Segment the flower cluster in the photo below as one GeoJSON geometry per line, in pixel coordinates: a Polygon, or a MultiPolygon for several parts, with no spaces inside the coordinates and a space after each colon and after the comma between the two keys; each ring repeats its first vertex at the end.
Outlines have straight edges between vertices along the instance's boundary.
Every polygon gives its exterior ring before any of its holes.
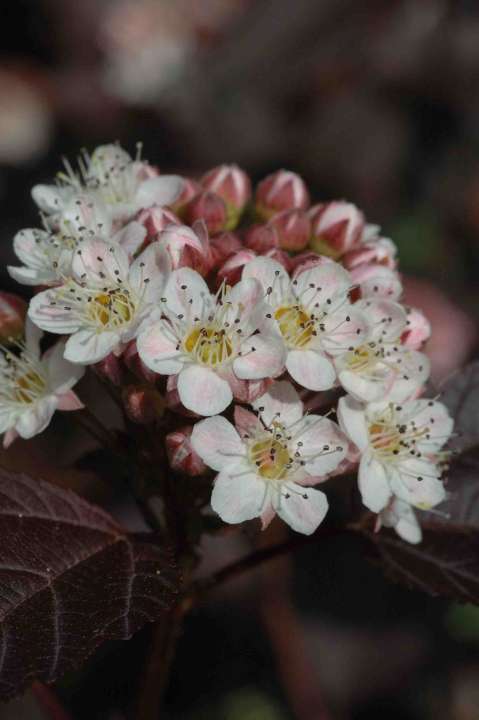
{"type": "MultiPolygon", "coordinates": [[[[402,305],[395,245],[352,204],[340,200],[312,205],[307,187],[297,173],[281,170],[263,179],[253,191],[249,177],[235,165],[217,167],[198,179],[163,174],[139,157],[133,158],[115,144],[81,155],[76,171],[67,162],[55,185],[35,186],[32,195],[41,212],[42,228],[21,230],[14,239],[14,249],[21,265],[8,268],[13,278],[38,290],[29,303],[26,343],[3,351],[0,417],[7,444],[17,433],[27,438],[45,428],[54,410],[80,406],[71,388],[88,364],[120,385],[123,370],[142,378],[141,396],[125,393],[134,404],[134,419],[141,422],[141,410],[154,394],[157,408],[190,419],[166,436],[167,453],[172,469],[191,475],[217,471],[210,504],[225,522],[238,523],[259,517],[264,528],[276,513],[294,529],[309,534],[319,526],[329,508],[326,495],[316,487],[333,476],[358,469],[359,488],[364,505],[378,515],[377,525],[393,526],[408,542],[419,542],[422,533],[413,508],[430,509],[446,497],[442,477],[447,455],[443,448],[452,430],[452,421],[441,402],[421,398],[429,373],[429,361],[421,350],[431,331],[422,312],[402,305]],[[31,338],[34,327],[63,337],[43,358],[31,338]]],[[[153,406],[145,410],[145,422],[155,422],[153,406]]]]}

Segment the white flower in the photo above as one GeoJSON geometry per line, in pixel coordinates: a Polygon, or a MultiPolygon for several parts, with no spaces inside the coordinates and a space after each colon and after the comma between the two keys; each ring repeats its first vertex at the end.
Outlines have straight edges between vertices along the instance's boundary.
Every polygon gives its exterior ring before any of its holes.
{"type": "Polygon", "coordinates": [[[256,380],[277,376],[284,368],[284,354],[282,344],[273,336],[256,332],[261,319],[266,312],[261,287],[254,279],[244,280],[231,289],[223,284],[216,295],[212,295],[202,277],[191,268],[181,268],[172,273],[165,289],[161,309],[164,317],[140,333],[137,342],[140,357],[147,367],[160,374],[178,375],[177,386],[180,399],[185,407],[200,415],[214,415],[223,411],[233,399],[232,387],[239,381],[256,380]]]}
{"type": "Polygon", "coordinates": [[[214,485],[211,500],[212,509],[227,523],[238,523],[258,517],[262,518],[263,528],[277,514],[296,531],[308,534],[314,532],[326,514],[329,505],[324,493],[311,487],[320,482],[337,467],[346,454],[348,443],[336,424],[324,417],[313,415],[303,415],[303,405],[296,391],[288,381],[275,382],[268,391],[254,403],[258,416],[240,407],[236,407],[235,418],[237,429],[221,415],[196,423],[191,438],[192,447],[208,466],[219,472],[214,485]]]}
{"type": "Polygon", "coordinates": [[[282,266],[270,258],[258,257],[246,265],[242,275],[243,279],[255,278],[260,282],[270,308],[264,321],[281,340],[287,353],[286,368],[293,379],[299,384],[309,389],[318,391],[330,389],[336,382],[336,372],[330,356],[335,356],[360,345],[366,339],[367,323],[361,311],[351,304],[348,297],[351,281],[349,274],[338,264],[330,260],[302,271],[292,280],[282,266]]]}
{"type": "Polygon", "coordinates": [[[44,213],[49,215],[59,213],[74,195],[85,190],[100,199],[107,207],[113,220],[123,222],[133,217],[139,210],[156,205],[163,206],[172,204],[182,191],[182,179],[177,175],[158,175],[152,167],[141,161],[139,157],[132,159],[129,154],[117,145],[111,144],[97,147],[91,156],[85,151],[79,161],[79,169],[76,173],[69,163],[65,160],[65,171],[58,174],[58,185],[36,185],[32,191],[33,199],[44,213]]]}
{"type": "Polygon", "coordinates": [[[338,417],[341,427],[361,452],[358,480],[363,502],[372,512],[379,512],[387,506],[393,495],[409,504],[421,509],[428,509],[440,503],[445,497],[445,490],[441,481],[442,469],[441,465],[445,454],[440,452],[452,432],[453,422],[445,406],[433,400],[421,399],[410,401],[400,405],[391,402],[376,403],[364,405],[347,396],[340,399],[338,405],[338,417]]]}
{"type": "Polygon", "coordinates": [[[10,445],[16,437],[29,438],[45,430],[56,410],[75,410],[83,407],[72,388],[83,374],[84,368],[71,364],[63,358],[64,342],[59,342],[42,356],[40,354],[40,340],[42,333],[27,320],[25,331],[26,335],[25,343],[18,343],[18,353],[3,348],[0,357],[0,433],[4,433],[4,447],[10,445]]]}
{"type": "Polygon", "coordinates": [[[354,305],[365,313],[369,324],[369,334],[365,343],[335,358],[334,362],[340,383],[352,396],[361,401],[370,402],[381,400],[392,400],[396,402],[403,402],[413,396],[424,383],[429,375],[430,363],[426,356],[419,352],[409,349],[401,344],[401,336],[408,328],[408,317],[406,311],[398,303],[384,299],[364,299],[354,305]]]}
{"type": "Polygon", "coordinates": [[[382,510],[378,518],[378,523],[377,530],[382,524],[386,527],[393,527],[398,535],[409,543],[416,544],[420,542],[422,538],[422,531],[415,512],[411,506],[406,502],[397,498],[393,498],[386,508],[382,510]]]}
{"type": "Polygon", "coordinates": [[[165,250],[161,249],[157,243],[149,246],[129,267],[128,256],[121,247],[98,240],[87,241],[76,250],[72,265],[72,277],[60,286],[37,294],[30,302],[29,315],[35,324],[45,330],[60,334],[70,334],[65,349],[65,357],[72,362],[87,364],[97,363],[111,352],[120,352],[123,345],[135,337],[141,323],[147,319],[154,303],[158,301],[169,271],[169,260],[165,250]]]}
{"type": "Polygon", "coordinates": [[[20,267],[9,266],[8,271],[12,278],[25,285],[56,285],[71,276],[73,259],[76,249],[85,242],[94,238],[122,246],[131,257],[136,252],[144,241],[146,230],[139,222],[132,221],[114,234],[110,216],[106,208],[99,200],[85,194],[73,195],[54,219],[45,218],[45,229],[26,229],[19,232],[14,239],[14,252],[24,265],[20,267]]]}

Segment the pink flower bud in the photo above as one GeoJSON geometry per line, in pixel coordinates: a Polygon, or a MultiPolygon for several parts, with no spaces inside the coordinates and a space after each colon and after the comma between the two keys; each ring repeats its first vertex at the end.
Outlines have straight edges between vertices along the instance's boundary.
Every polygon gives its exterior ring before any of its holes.
{"type": "Polygon", "coordinates": [[[179,225],[175,224],[167,226],[160,234],[157,241],[166,248],[170,256],[173,269],[177,269],[181,267],[192,267],[201,274],[206,274],[210,269],[212,262],[208,233],[205,225],[203,221],[196,221],[192,229],[186,225],[179,225]]]}
{"type": "Polygon", "coordinates": [[[163,231],[168,225],[180,225],[181,223],[177,216],[169,209],[158,206],[153,206],[153,207],[146,209],[140,211],[136,219],[141,224],[145,227],[147,233],[145,240],[145,245],[155,241],[159,233],[163,231]]]}
{"type": "Polygon", "coordinates": [[[334,201],[315,205],[309,212],[312,225],[312,233],[311,248],[319,254],[330,256],[335,259],[340,257],[346,252],[359,244],[365,224],[365,220],[361,211],[353,204],[343,201],[334,201]]]}
{"type": "Polygon", "coordinates": [[[247,249],[243,249],[231,255],[219,269],[217,273],[218,285],[223,281],[232,286],[236,284],[240,279],[244,266],[257,256],[253,250],[247,249]]]}
{"type": "Polygon", "coordinates": [[[303,179],[296,173],[284,170],[280,170],[264,178],[258,185],[256,191],[255,200],[256,210],[259,216],[267,220],[274,214],[283,210],[296,209],[308,209],[310,202],[309,194],[303,179]]]}
{"type": "Polygon", "coordinates": [[[211,239],[210,243],[212,258],[212,265],[215,267],[222,263],[234,253],[240,251],[243,247],[241,242],[238,236],[231,232],[225,232],[211,239]]]}
{"type": "Polygon", "coordinates": [[[229,210],[234,210],[236,215],[242,211],[251,197],[251,183],[249,178],[245,172],[236,165],[222,165],[214,168],[204,175],[200,182],[205,189],[214,193],[223,199],[229,210]]]}
{"type": "Polygon", "coordinates": [[[93,368],[97,375],[109,381],[116,386],[121,386],[124,378],[124,371],[119,357],[112,353],[110,353],[101,361],[93,365],[93,368]]]}
{"type": "Polygon", "coordinates": [[[284,211],[273,216],[268,224],[276,230],[279,242],[279,247],[284,250],[298,252],[304,249],[307,245],[310,239],[311,231],[311,223],[306,213],[302,210],[294,209],[284,211]]]}
{"type": "Polygon", "coordinates": [[[4,343],[9,341],[10,338],[17,339],[23,335],[25,319],[27,308],[27,304],[23,299],[16,295],[5,292],[0,292],[0,342],[4,343]]]}
{"type": "Polygon", "coordinates": [[[431,324],[424,314],[420,310],[413,308],[407,308],[407,327],[401,338],[402,344],[413,350],[419,350],[431,335],[431,324]]]}
{"type": "Polygon", "coordinates": [[[182,177],[183,183],[182,190],[179,196],[171,206],[171,210],[175,212],[182,220],[188,203],[201,191],[201,186],[197,181],[190,178],[182,177]]]}
{"type": "Polygon", "coordinates": [[[140,379],[145,380],[150,383],[154,383],[158,376],[145,365],[140,358],[137,350],[136,341],[132,340],[127,346],[122,355],[123,360],[128,369],[140,379]]]}
{"type": "Polygon", "coordinates": [[[228,213],[226,205],[223,199],[214,193],[207,191],[203,191],[197,195],[190,201],[185,209],[185,215],[187,222],[191,224],[198,220],[204,220],[209,233],[213,235],[228,229],[228,213]]]}
{"type": "Polygon", "coordinates": [[[138,424],[148,424],[153,422],[163,415],[165,407],[165,401],[162,395],[154,388],[149,385],[129,385],[123,389],[122,394],[123,403],[126,413],[130,420],[138,424]]]}
{"type": "Polygon", "coordinates": [[[386,238],[377,238],[379,239],[362,244],[346,253],[342,259],[343,265],[350,270],[362,264],[376,264],[385,266],[394,269],[396,266],[396,247],[392,241],[386,238]]]}
{"type": "Polygon", "coordinates": [[[245,232],[245,245],[259,254],[263,254],[273,249],[278,248],[280,242],[278,233],[275,227],[269,223],[267,224],[258,224],[251,227],[245,232]]]}
{"type": "Polygon", "coordinates": [[[174,470],[182,472],[193,477],[203,474],[208,469],[197,453],[192,448],[190,439],[193,428],[192,426],[186,426],[168,434],[165,439],[166,449],[170,465],[174,470]]]}

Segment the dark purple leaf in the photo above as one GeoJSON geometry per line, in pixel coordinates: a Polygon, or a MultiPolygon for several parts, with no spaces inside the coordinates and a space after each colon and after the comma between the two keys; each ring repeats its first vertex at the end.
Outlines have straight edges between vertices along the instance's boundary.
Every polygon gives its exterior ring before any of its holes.
{"type": "Polygon", "coordinates": [[[474,362],[454,374],[441,388],[440,400],[447,406],[455,421],[455,431],[459,436],[449,444],[460,451],[467,451],[479,445],[479,362],[474,362]]]}
{"type": "Polygon", "coordinates": [[[156,620],[172,603],[178,588],[178,575],[168,555],[152,544],[128,537],[120,526],[107,514],[71,492],[28,477],[0,470],[0,696],[6,700],[21,691],[36,678],[49,683],[80,663],[106,640],[127,639],[145,623],[156,620]]]}
{"type": "Polygon", "coordinates": [[[423,591],[433,595],[439,595],[451,598],[457,601],[479,604],[479,532],[469,528],[437,523],[423,527],[423,541],[418,545],[412,545],[403,541],[390,531],[376,533],[368,532],[364,533],[375,549],[376,558],[380,560],[383,570],[389,579],[405,584],[412,589],[423,591]]]}

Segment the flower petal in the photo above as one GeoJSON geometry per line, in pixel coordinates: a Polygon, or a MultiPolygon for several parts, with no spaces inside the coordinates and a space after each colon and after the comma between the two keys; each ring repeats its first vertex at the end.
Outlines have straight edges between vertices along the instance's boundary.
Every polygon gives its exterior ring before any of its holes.
{"type": "Polygon", "coordinates": [[[202,416],[211,416],[221,413],[231,403],[233,396],[229,384],[210,369],[197,365],[189,365],[179,373],[177,388],[181,402],[186,408],[202,416]]]}
{"type": "Polygon", "coordinates": [[[52,289],[37,294],[31,299],[28,312],[28,315],[35,325],[46,331],[59,334],[68,334],[73,333],[79,329],[80,325],[77,314],[66,304],[65,291],[52,289]]]}
{"type": "Polygon", "coordinates": [[[172,175],[160,175],[160,176],[147,179],[140,184],[135,199],[138,209],[148,208],[153,205],[157,205],[161,206],[170,205],[177,199],[181,192],[183,187],[183,181],[180,176],[172,175]]]}
{"type": "Polygon", "coordinates": [[[253,472],[248,472],[243,464],[232,468],[229,472],[223,471],[217,477],[212,491],[211,502],[212,509],[220,516],[223,521],[233,524],[240,523],[260,516],[268,493],[268,488],[264,481],[253,472]]]}
{"type": "Polygon", "coordinates": [[[112,243],[117,244],[124,250],[130,259],[136,254],[141,247],[145,239],[146,233],[146,228],[140,223],[136,221],[132,221],[116,233],[112,238],[112,243]]]}
{"type": "Polygon", "coordinates": [[[280,381],[274,383],[268,390],[268,391],[252,403],[253,407],[258,411],[265,425],[268,426],[276,419],[285,425],[288,426],[300,420],[303,414],[303,405],[297,392],[291,383],[287,381],[280,381]]]}
{"type": "Polygon", "coordinates": [[[188,267],[184,267],[172,272],[165,287],[164,293],[166,300],[165,304],[168,311],[176,316],[195,317],[203,317],[207,312],[207,308],[212,306],[213,302],[208,286],[200,274],[188,267]]]}
{"type": "Polygon", "coordinates": [[[194,426],[191,438],[191,444],[196,453],[201,457],[205,464],[217,471],[237,465],[246,452],[245,447],[238,433],[232,424],[222,416],[216,416],[207,418],[199,422],[194,426]]]}
{"type": "Polygon", "coordinates": [[[265,378],[278,376],[283,371],[286,355],[286,351],[283,343],[281,339],[275,336],[262,334],[257,334],[242,343],[241,348],[241,355],[236,358],[233,365],[235,375],[240,379],[257,380],[265,378]]]}
{"type": "Polygon", "coordinates": [[[88,330],[84,329],[77,332],[70,336],[66,343],[65,347],[64,358],[73,363],[77,363],[86,365],[98,362],[104,358],[117,348],[120,342],[120,337],[117,332],[106,331],[99,333],[93,330],[88,330]]]}
{"type": "Polygon", "coordinates": [[[338,404],[337,415],[340,427],[345,433],[360,450],[364,449],[368,446],[369,440],[364,405],[359,402],[350,396],[339,398],[338,404]]]}
{"type": "Polygon", "coordinates": [[[406,311],[399,303],[383,298],[366,298],[355,303],[355,308],[361,310],[367,318],[370,331],[369,339],[374,341],[395,342],[405,330],[407,326],[408,319],[406,311]]]}
{"type": "Polygon", "coordinates": [[[352,281],[348,272],[336,262],[329,262],[308,268],[297,274],[293,282],[293,290],[298,299],[305,308],[313,310],[315,306],[327,304],[333,309],[338,302],[343,302],[352,284],[352,281]]]}
{"type": "Polygon", "coordinates": [[[181,371],[183,367],[183,363],[181,359],[183,355],[181,349],[177,349],[178,341],[169,322],[165,320],[161,320],[158,322],[149,326],[143,331],[139,335],[137,339],[137,345],[139,356],[146,366],[155,372],[168,375],[175,374],[181,371]]]}
{"type": "Polygon", "coordinates": [[[336,378],[336,372],[332,363],[324,354],[319,351],[313,350],[293,350],[288,352],[286,360],[286,367],[290,375],[298,384],[311,390],[319,391],[331,389],[334,386],[336,378]]]}
{"type": "Polygon", "coordinates": [[[47,365],[49,386],[51,391],[59,395],[67,392],[78,382],[85,372],[85,368],[81,365],[70,362],[64,358],[65,346],[65,342],[60,341],[44,355],[47,365]]]}
{"type": "Polygon", "coordinates": [[[397,474],[391,482],[392,489],[396,496],[414,506],[425,510],[435,506],[444,500],[446,496],[444,486],[440,479],[440,471],[437,465],[428,461],[427,459],[412,459],[401,462],[397,468],[397,474]]]}
{"type": "Polygon", "coordinates": [[[158,242],[154,242],[147,247],[133,263],[130,269],[128,278],[130,286],[142,297],[145,303],[159,301],[167,279],[170,273],[171,265],[169,257],[166,251],[158,242]]]}
{"type": "Polygon", "coordinates": [[[276,509],[277,514],[295,531],[308,535],[312,534],[317,528],[324,518],[328,509],[328,501],[326,496],[323,492],[313,488],[305,488],[289,481],[282,489],[276,509]]]}
{"type": "Polygon", "coordinates": [[[363,503],[369,509],[374,512],[379,512],[387,506],[392,494],[388,474],[384,465],[376,460],[371,454],[367,453],[361,459],[358,474],[358,484],[363,503]]]}
{"type": "Polygon", "coordinates": [[[289,287],[290,283],[289,275],[281,264],[272,259],[260,256],[254,259],[245,266],[242,275],[242,279],[255,278],[259,281],[267,300],[273,305],[280,304],[285,293],[289,287]]]}
{"type": "Polygon", "coordinates": [[[33,407],[22,413],[17,421],[15,428],[19,435],[24,439],[28,439],[42,432],[49,424],[58,404],[58,400],[56,396],[50,395],[34,403],[33,407]]]}
{"type": "Polygon", "coordinates": [[[344,303],[341,308],[329,314],[324,321],[324,330],[320,335],[321,345],[324,350],[331,355],[335,356],[360,345],[365,342],[368,336],[369,330],[368,322],[364,313],[348,303],[344,303]]]}
{"type": "Polygon", "coordinates": [[[295,432],[295,443],[299,443],[297,450],[305,463],[304,470],[312,476],[324,476],[336,469],[347,453],[349,443],[337,424],[325,417],[314,415],[307,415],[301,427],[295,432]]]}
{"type": "Polygon", "coordinates": [[[81,244],[74,254],[72,265],[72,272],[80,282],[85,281],[88,285],[101,286],[108,284],[116,285],[120,281],[125,281],[128,276],[129,266],[128,256],[124,249],[117,245],[97,239],[92,239],[81,244]]]}

